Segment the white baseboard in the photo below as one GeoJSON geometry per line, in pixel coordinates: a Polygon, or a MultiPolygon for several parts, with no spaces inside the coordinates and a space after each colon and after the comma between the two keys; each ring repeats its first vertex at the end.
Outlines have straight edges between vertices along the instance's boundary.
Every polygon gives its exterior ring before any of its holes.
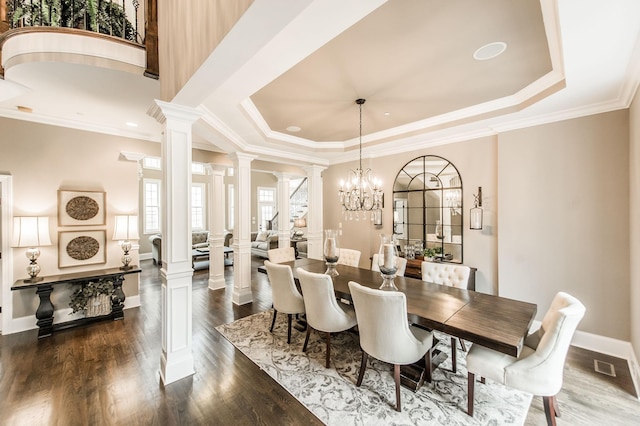
{"type": "Polygon", "coordinates": [[[640,401],[640,370],[635,352],[630,342],[611,338],[580,331],[576,331],[572,341],[572,345],[577,347],[627,360],[635,390],[640,401]]]}
{"type": "MultiPolygon", "coordinates": [[[[10,330],[3,334],[11,334],[30,330],[38,328],[36,322],[37,321],[35,314],[18,318],[14,318],[11,322],[10,330]]],[[[79,313],[71,314],[72,310],[71,308],[65,308],[54,311],[54,324],[70,321],[84,317],[79,313]]],[[[124,309],[128,309],[138,307],[140,306],[140,295],[126,296],[124,309]]]]}
{"type": "Polygon", "coordinates": [[[147,260],[152,259],[152,253],[146,253],[142,254],[139,254],[139,260],[147,260]]]}

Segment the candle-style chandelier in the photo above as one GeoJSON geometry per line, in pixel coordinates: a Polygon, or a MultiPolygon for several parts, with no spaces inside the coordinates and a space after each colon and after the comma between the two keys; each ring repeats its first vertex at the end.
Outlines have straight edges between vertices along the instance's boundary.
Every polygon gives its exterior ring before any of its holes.
{"type": "Polygon", "coordinates": [[[354,102],[359,105],[360,120],[359,141],[359,167],[354,170],[350,170],[348,178],[346,182],[340,181],[339,197],[345,218],[359,220],[362,211],[362,218],[366,219],[366,212],[371,212],[371,220],[373,220],[376,212],[382,209],[383,193],[380,182],[373,175],[373,171],[369,168],[363,171],[362,164],[362,106],[365,102],[365,99],[358,99],[354,102]]]}

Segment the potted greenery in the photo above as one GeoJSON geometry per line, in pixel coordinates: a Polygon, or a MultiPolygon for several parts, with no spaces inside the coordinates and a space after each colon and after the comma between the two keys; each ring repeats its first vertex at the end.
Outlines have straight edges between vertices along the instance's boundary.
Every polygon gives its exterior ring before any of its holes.
{"type": "Polygon", "coordinates": [[[423,251],[424,258],[427,260],[433,260],[436,254],[436,249],[434,248],[425,248],[423,251]]]}
{"type": "Polygon", "coordinates": [[[72,309],[72,314],[85,310],[85,317],[91,317],[109,314],[111,312],[112,298],[115,292],[113,280],[99,280],[95,282],[92,281],[78,287],[73,292],[70,299],[69,305],[72,309]]]}

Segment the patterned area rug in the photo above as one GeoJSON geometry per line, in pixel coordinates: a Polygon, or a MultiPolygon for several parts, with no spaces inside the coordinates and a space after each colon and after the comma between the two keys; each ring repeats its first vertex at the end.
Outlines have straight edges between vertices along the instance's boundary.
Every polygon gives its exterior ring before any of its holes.
{"type": "MultiPolygon", "coordinates": [[[[403,387],[401,393],[402,413],[395,412],[395,388],[392,366],[369,357],[369,362],[361,387],[355,387],[360,364],[361,354],[357,335],[349,331],[332,335],[331,368],[325,369],[325,343],[318,332],[312,332],[307,353],[302,352],[305,334],[293,329],[291,344],[287,344],[286,315],[278,315],[273,334],[269,332],[272,310],[240,319],[232,323],[216,327],[231,343],[279,383],[322,421],[329,425],[370,425],[374,424],[395,425],[523,425],[532,398],[530,394],[516,391],[490,381],[485,384],[477,383],[475,389],[475,410],[473,419],[466,414],[467,400],[467,377],[465,353],[458,348],[458,372],[454,375],[450,370],[451,366],[449,357],[434,371],[433,383],[426,383],[415,393],[403,387]]],[[[436,334],[441,340],[437,348],[450,355],[449,337],[436,334]]]]}

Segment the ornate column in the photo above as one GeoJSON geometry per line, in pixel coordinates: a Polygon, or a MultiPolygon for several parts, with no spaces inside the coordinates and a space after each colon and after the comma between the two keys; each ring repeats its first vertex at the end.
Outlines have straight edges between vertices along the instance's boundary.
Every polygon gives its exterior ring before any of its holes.
{"type": "Polygon", "coordinates": [[[289,196],[290,192],[290,185],[291,175],[285,173],[275,172],[274,174],[278,179],[277,191],[278,195],[278,247],[282,248],[285,247],[289,247],[290,243],[290,200],[289,196]]]}
{"type": "Polygon", "coordinates": [[[326,167],[316,165],[312,165],[305,168],[308,180],[308,195],[307,232],[308,258],[323,260],[323,219],[322,215],[323,209],[323,187],[321,173],[326,167]]]}
{"type": "Polygon", "coordinates": [[[192,124],[202,115],[193,109],[156,100],[156,104],[147,112],[163,124],[162,151],[161,227],[162,235],[162,350],[160,362],[160,376],[164,386],[194,373],[194,363],[192,351],[192,278],[193,272],[191,259],[191,191],[192,177],[191,173],[192,153],[192,124]]]}
{"type": "Polygon", "coordinates": [[[232,298],[234,304],[240,305],[252,302],[251,281],[251,252],[250,248],[251,230],[251,162],[257,156],[237,152],[229,155],[233,161],[234,169],[234,203],[235,207],[234,228],[234,286],[232,298]]]}
{"type": "Polygon", "coordinates": [[[209,273],[208,288],[212,290],[220,289],[225,287],[224,264],[225,213],[225,194],[224,177],[227,166],[215,164],[208,164],[207,168],[209,176],[208,194],[209,230],[209,273]]]}

